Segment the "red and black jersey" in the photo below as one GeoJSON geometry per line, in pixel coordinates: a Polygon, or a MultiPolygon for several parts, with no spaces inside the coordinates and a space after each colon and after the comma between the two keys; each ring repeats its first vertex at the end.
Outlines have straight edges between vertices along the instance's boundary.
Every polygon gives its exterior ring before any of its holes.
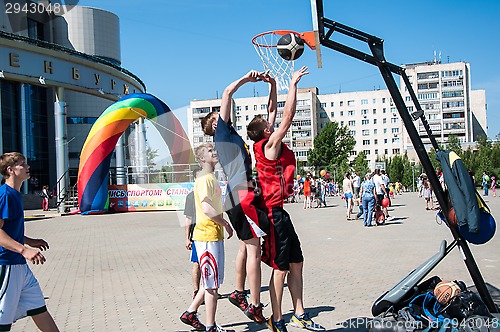
{"type": "Polygon", "coordinates": [[[286,144],[281,143],[281,152],[277,160],[270,160],[265,157],[264,149],[269,139],[264,139],[258,142],[253,145],[256,162],[256,166],[258,177],[262,190],[262,195],[265,203],[268,208],[277,207],[283,207],[284,203],[284,199],[289,197],[293,192],[293,182],[296,165],[296,161],[294,153],[290,150],[286,144]]]}

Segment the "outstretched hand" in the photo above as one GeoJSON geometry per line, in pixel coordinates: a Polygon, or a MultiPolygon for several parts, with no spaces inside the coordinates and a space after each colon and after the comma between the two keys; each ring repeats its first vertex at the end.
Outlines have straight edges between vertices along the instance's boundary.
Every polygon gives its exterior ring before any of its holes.
{"type": "Polygon", "coordinates": [[[272,84],[276,84],[276,80],[270,74],[270,70],[266,70],[265,72],[261,73],[259,77],[262,81],[272,84]]]}
{"type": "Polygon", "coordinates": [[[309,74],[307,65],[302,67],[298,71],[294,72],[290,83],[296,85],[300,80],[302,77],[303,76],[309,74]]]}
{"type": "Polygon", "coordinates": [[[259,72],[255,70],[252,70],[248,72],[244,77],[246,79],[250,82],[257,82],[259,80],[262,73],[259,72]]]}

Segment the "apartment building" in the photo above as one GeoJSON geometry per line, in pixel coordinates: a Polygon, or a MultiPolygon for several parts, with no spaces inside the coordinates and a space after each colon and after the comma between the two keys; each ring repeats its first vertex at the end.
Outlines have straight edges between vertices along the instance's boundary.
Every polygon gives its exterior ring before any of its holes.
{"type": "MultiPolygon", "coordinates": [[[[439,143],[446,143],[450,135],[457,136],[462,143],[468,143],[476,141],[478,137],[486,135],[487,122],[486,115],[486,95],[485,90],[471,90],[471,83],[470,64],[466,62],[446,63],[436,62],[429,62],[405,65],[405,70],[427,119],[434,136],[439,143]]],[[[401,92],[410,112],[415,109],[406,86],[401,92]]],[[[422,124],[418,123],[417,128],[425,143],[430,143],[422,124]]],[[[401,86],[405,86],[402,79],[401,86]]]]}

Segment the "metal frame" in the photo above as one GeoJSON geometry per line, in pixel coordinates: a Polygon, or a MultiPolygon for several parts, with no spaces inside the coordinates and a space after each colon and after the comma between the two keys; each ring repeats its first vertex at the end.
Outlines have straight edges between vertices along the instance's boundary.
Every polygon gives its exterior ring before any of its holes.
{"type": "Polygon", "coordinates": [[[463,255],[465,264],[481,298],[492,313],[498,313],[499,311],[492,298],[466,241],[455,227],[451,227],[448,218],[449,206],[447,194],[443,191],[438,178],[427,153],[424,145],[412,121],[420,119],[435,150],[440,150],[436,140],[432,135],[432,132],[404,69],[385,60],[382,39],[331,20],[324,17],[322,0],[316,0],[318,32],[321,45],[328,48],[358,59],[378,67],[391,95],[422,165],[434,190],[437,199],[446,219],[446,223],[463,255]],[[334,31],[368,44],[372,54],[368,54],[331,40],[334,31]],[[402,96],[394,78],[393,73],[402,77],[417,111],[409,114],[402,96]]]}

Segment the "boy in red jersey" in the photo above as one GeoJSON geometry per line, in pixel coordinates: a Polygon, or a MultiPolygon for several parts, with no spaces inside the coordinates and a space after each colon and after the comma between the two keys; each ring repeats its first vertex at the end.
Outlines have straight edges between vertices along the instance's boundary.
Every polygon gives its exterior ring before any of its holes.
{"type": "Polygon", "coordinates": [[[305,311],[303,305],[303,257],[299,239],[295,231],[288,213],[283,209],[284,199],[290,196],[293,191],[293,181],[296,162],[294,154],[282,141],[291,125],[296,111],[297,85],[301,78],[308,73],[307,67],[303,67],[293,74],[284,108],[282,120],[280,125],[275,132],[269,122],[260,116],[256,116],[247,127],[248,136],[255,142],[254,149],[258,177],[262,187],[262,195],[268,210],[268,216],[270,223],[269,233],[264,237],[262,261],[272,267],[274,271],[271,276],[269,287],[273,315],[268,319],[268,324],[272,331],[281,332],[287,331],[282,315],[282,301],[285,278],[288,274],[288,285],[294,305],[294,314],[290,322],[291,325],[317,331],[326,330],[320,325],[313,322],[305,311]]]}

